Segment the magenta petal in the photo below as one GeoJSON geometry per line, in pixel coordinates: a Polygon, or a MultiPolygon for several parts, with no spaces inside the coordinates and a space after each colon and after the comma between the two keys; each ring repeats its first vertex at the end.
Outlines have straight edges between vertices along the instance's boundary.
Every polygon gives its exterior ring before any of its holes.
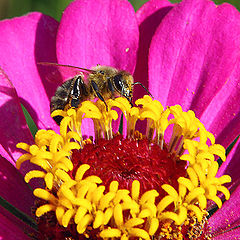
{"type": "MultiPolygon", "coordinates": [[[[137,11],[136,15],[139,26],[139,47],[137,57],[137,62],[135,71],[134,76],[135,82],[141,82],[148,89],[148,56],[150,44],[153,36],[157,28],[163,19],[166,15],[172,8],[173,4],[166,0],[151,0],[146,3],[137,11]]],[[[143,94],[148,94],[141,88],[136,85],[134,93],[134,98],[137,99],[143,96],[143,94]]]]}
{"type": "Polygon", "coordinates": [[[31,228],[0,206],[0,239],[3,240],[29,240],[33,239],[33,238],[29,236],[32,236],[37,234],[35,230],[31,228]]]}
{"type": "Polygon", "coordinates": [[[0,156],[0,196],[2,197],[11,204],[15,207],[22,211],[30,216],[31,214],[32,216],[31,209],[31,208],[34,204],[34,197],[32,192],[29,187],[25,182],[22,175],[20,173],[17,169],[4,158],[0,156]]]}
{"type": "Polygon", "coordinates": [[[240,125],[240,109],[239,105],[240,101],[240,84],[239,80],[240,72],[240,64],[238,64],[230,76],[226,84],[222,86],[221,90],[218,92],[201,116],[201,120],[209,131],[211,131],[216,137],[216,141],[226,147],[232,142],[239,133],[240,125]]]}
{"type": "MultiPolygon", "coordinates": [[[[226,236],[222,233],[229,231],[231,229],[232,229],[240,224],[240,213],[239,208],[240,190],[240,186],[238,186],[238,187],[231,196],[230,200],[226,201],[223,205],[221,209],[218,209],[216,213],[209,219],[210,227],[211,225],[213,236],[222,234],[222,236],[226,236]]],[[[224,238],[227,239],[235,239],[233,238],[224,238]]],[[[218,239],[223,239],[221,238],[215,238],[218,239]]],[[[237,232],[239,235],[239,230],[237,232]]],[[[231,232],[228,233],[231,234],[231,232]]]]}
{"type": "Polygon", "coordinates": [[[231,176],[232,180],[231,185],[230,183],[231,190],[234,190],[239,184],[240,186],[240,176],[239,172],[240,160],[240,137],[229,154],[226,161],[223,163],[219,169],[218,174],[218,176],[222,176],[222,175],[226,174],[231,176]]]}
{"type": "Polygon", "coordinates": [[[128,71],[133,74],[136,61],[136,53],[138,45],[138,28],[134,10],[129,2],[125,0],[77,0],[70,4],[64,12],[60,24],[57,37],[57,56],[60,63],[69,64],[86,68],[90,68],[98,64],[111,66],[128,71]]]}
{"type": "Polygon", "coordinates": [[[16,146],[17,143],[23,141],[29,144],[33,144],[33,138],[29,130],[24,117],[20,104],[19,99],[14,88],[12,84],[1,68],[0,69],[0,115],[2,116],[0,119],[0,139],[2,151],[0,153],[2,155],[8,159],[15,166],[15,162],[21,154],[20,150],[16,146]]]}
{"type": "Polygon", "coordinates": [[[6,20],[0,22],[0,33],[1,37],[0,44],[0,66],[2,67],[13,83],[21,100],[21,102],[26,108],[39,128],[54,128],[56,125],[49,115],[49,100],[56,88],[57,83],[51,83],[46,81],[42,81],[41,77],[44,78],[43,71],[39,72],[36,63],[43,61],[56,62],[55,44],[56,32],[58,24],[53,18],[35,12],[22,17],[6,20]]]}
{"type": "Polygon", "coordinates": [[[231,230],[228,232],[223,232],[217,234],[220,234],[216,236],[212,239],[215,240],[235,240],[240,239],[240,228],[235,229],[231,230]]]}
{"type": "Polygon", "coordinates": [[[233,72],[239,59],[240,49],[240,14],[235,8],[228,4],[217,6],[211,1],[205,0],[184,0],[179,4],[173,8],[163,20],[154,37],[151,44],[149,56],[149,72],[150,90],[156,98],[160,100],[165,105],[181,104],[184,110],[191,109],[195,110],[199,118],[215,96],[225,85],[229,84],[228,80],[233,72]]]}

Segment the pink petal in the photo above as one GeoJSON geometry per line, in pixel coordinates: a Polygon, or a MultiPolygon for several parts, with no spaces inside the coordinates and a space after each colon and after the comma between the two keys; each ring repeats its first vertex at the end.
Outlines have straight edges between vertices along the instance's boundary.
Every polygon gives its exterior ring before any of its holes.
{"type": "MultiPolygon", "coordinates": [[[[213,235],[217,235],[221,234],[221,233],[226,231],[226,232],[232,229],[240,224],[240,213],[239,208],[240,190],[240,186],[238,186],[238,187],[231,196],[230,200],[226,201],[223,205],[222,208],[217,210],[217,211],[209,220],[210,225],[212,229],[213,235]]],[[[237,232],[236,230],[236,232],[239,236],[239,227],[237,232]]],[[[224,238],[227,239],[235,239],[233,238],[224,238]]],[[[234,234],[230,232],[227,235],[231,234],[234,234]]],[[[223,238],[215,238],[218,239],[218,240],[223,238]]],[[[226,235],[222,234],[222,237],[226,235]]]]}
{"type": "MultiPolygon", "coordinates": [[[[57,56],[60,63],[83,67],[86,68],[90,68],[98,64],[111,66],[120,69],[126,70],[133,74],[136,61],[136,55],[138,44],[138,27],[134,10],[129,2],[125,0],[78,0],[71,3],[64,12],[60,24],[57,37],[57,56]]],[[[92,122],[88,120],[83,125],[83,133],[90,135],[93,135],[93,129],[92,122]]],[[[119,122],[118,120],[114,125],[114,129],[116,130],[119,122]]]]}
{"type": "Polygon", "coordinates": [[[33,144],[33,138],[29,130],[24,117],[20,104],[19,99],[16,93],[15,89],[10,81],[6,75],[0,67],[0,115],[2,116],[0,119],[0,129],[1,135],[0,133],[1,150],[0,154],[4,156],[10,162],[15,166],[15,162],[22,153],[17,147],[16,149],[16,144],[23,141],[29,144],[33,144]]]}
{"type": "Polygon", "coordinates": [[[0,205],[0,239],[3,240],[28,240],[33,239],[30,235],[36,234],[36,231],[28,226],[17,218],[11,214],[2,207],[0,205]]]}
{"type": "MultiPolygon", "coordinates": [[[[150,44],[153,36],[157,28],[163,19],[166,15],[172,8],[173,4],[166,0],[150,0],[143,5],[137,12],[136,15],[139,27],[140,40],[139,41],[139,47],[137,57],[137,62],[135,71],[134,76],[135,82],[141,82],[148,89],[148,56],[150,44]]],[[[140,87],[136,86],[134,93],[134,98],[137,99],[148,93],[140,87]]]]}
{"type": "Polygon", "coordinates": [[[238,64],[229,77],[227,84],[223,85],[221,89],[212,100],[203,113],[201,117],[201,120],[209,131],[211,131],[217,137],[216,141],[226,147],[232,142],[239,133],[240,125],[240,110],[239,106],[240,98],[240,83],[239,79],[240,73],[240,64],[238,64]]]}
{"type": "MultiPolygon", "coordinates": [[[[14,166],[16,161],[24,152],[16,147],[17,143],[22,142],[29,144],[33,144],[33,138],[27,125],[20,104],[20,102],[15,89],[10,81],[4,72],[0,67],[0,114],[3,116],[0,121],[0,131],[1,133],[0,138],[1,142],[0,147],[0,154],[6,159],[14,166]]],[[[39,169],[34,165],[29,162],[25,162],[20,168],[20,172],[24,175],[29,171],[35,169],[39,169]]],[[[1,160],[0,162],[0,168],[3,172],[10,171],[9,166],[1,160]],[[2,169],[6,166],[6,170],[2,169]]],[[[30,182],[30,186],[39,186],[41,181],[35,180],[30,182]]],[[[17,173],[12,173],[13,177],[13,186],[16,186],[17,180],[14,181],[15,175],[17,173]]],[[[7,174],[5,175],[11,177],[11,176],[7,174]]],[[[5,189],[4,187],[1,189],[5,189]]]]}
{"type": "Polygon", "coordinates": [[[226,161],[223,163],[219,169],[218,174],[218,176],[221,176],[225,174],[230,175],[232,179],[232,182],[228,185],[230,186],[232,192],[240,183],[240,176],[239,172],[240,160],[240,137],[229,154],[226,161]]]}
{"type": "Polygon", "coordinates": [[[31,211],[31,207],[34,206],[34,197],[32,192],[29,187],[25,182],[22,175],[20,173],[17,169],[4,158],[0,156],[0,196],[2,197],[11,204],[15,207],[22,211],[30,216],[32,215],[31,211]]]}
{"type": "Polygon", "coordinates": [[[230,239],[228,240],[240,239],[240,228],[236,228],[238,229],[231,230],[228,232],[223,232],[218,234],[220,235],[218,235],[212,239],[215,240],[226,240],[230,239]]]}
{"type": "Polygon", "coordinates": [[[211,1],[205,0],[183,0],[164,18],[153,39],[151,44],[149,56],[149,72],[150,90],[156,98],[161,100],[164,105],[182,104],[184,110],[193,109],[199,118],[215,96],[224,86],[230,84],[228,80],[233,73],[239,59],[240,49],[240,17],[239,13],[235,8],[228,4],[217,6],[211,1]]]}
{"type": "Polygon", "coordinates": [[[60,63],[69,64],[86,68],[90,68],[98,64],[107,65],[126,70],[133,74],[136,61],[136,53],[138,45],[138,28],[134,10],[129,2],[125,0],[78,0],[71,3],[64,12],[60,24],[57,37],[57,56],[60,63]]]}
{"type": "Polygon", "coordinates": [[[57,83],[51,83],[44,80],[45,73],[41,68],[38,73],[38,67],[36,64],[41,61],[56,62],[55,44],[56,32],[58,25],[58,23],[53,19],[40,13],[35,12],[22,17],[15,18],[8,20],[0,21],[0,33],[1,37],[0,44],[0,65],[7,74],[13,83],[21,100],[21,102],[26,108],[39,128],[56,128],[56,125],[49,115],[49,98],[53,95],[57,85],[57,83]]]}

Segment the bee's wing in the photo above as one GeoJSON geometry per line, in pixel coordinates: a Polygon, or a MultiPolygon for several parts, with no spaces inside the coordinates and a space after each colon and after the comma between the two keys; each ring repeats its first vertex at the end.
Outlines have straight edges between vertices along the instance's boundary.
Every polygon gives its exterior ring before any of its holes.
{"type": "Polygon", "coordinates": [[[44,62],[39,62],[38,64],[39,68],[39,72],[40,70],[42,77],[43,75],[45,79],[51,82],[57,82],[61,83],[66,81],[67,80],[72,78],[79,74],[86,75],[95,71],[93,70],[87,69],[69,65],[60,64],[56,63],[44,62]]]}

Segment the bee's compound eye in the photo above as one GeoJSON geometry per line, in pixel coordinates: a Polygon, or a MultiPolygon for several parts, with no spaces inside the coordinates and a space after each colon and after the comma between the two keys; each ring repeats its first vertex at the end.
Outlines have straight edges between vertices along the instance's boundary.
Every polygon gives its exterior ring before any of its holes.
{"type": "Polygon", "coordinates": [[[122,76],[120,75],[116,75],[115,77],[114,75],[113,81],[115,86],[117,90],[122,91],[123,86],[122,81],[122,76]]]}

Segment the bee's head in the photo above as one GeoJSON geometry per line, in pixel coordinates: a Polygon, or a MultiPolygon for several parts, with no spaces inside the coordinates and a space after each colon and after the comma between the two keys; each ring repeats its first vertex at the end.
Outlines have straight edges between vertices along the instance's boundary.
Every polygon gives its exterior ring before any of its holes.
{"type": "Polygon", "coordinates": [[[126,98],[131,104],[132,98],[132,92],[133,76],[128,73],[123,71],[118,73],[114,76],[113,77],[112,82],[115,89],[120,95],[126,98]]]}

